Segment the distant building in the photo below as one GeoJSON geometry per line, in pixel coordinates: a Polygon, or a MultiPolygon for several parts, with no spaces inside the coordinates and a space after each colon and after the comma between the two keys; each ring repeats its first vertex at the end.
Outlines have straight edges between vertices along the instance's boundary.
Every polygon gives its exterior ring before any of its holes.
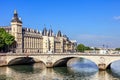
{"type": "Polygon", "coordinates": [[[66,35],[62,35],[61,31],[57,31],[59,32],[55,35],[53,33],[52,29],[47,30],[45,27],[42,32],[40,32],[37,30],[32,29],[28,28],[23,28],[22,22],[20,18],[19,19],[18,14],[16,10],[15,9],[13,19],[11,21],[11,25],[9,26],[1,26],[2,29],[3,27],[6,31],[7,32],[13,35],[15,38],[16,43],[13,46],[11,50],[12,52],[19,53],[49,53],[47,52],[56,53],[72,52],[74,52],[75,51],[76,43],[77,42],[73,41],[69,40],[69,39],[66,35]]]}

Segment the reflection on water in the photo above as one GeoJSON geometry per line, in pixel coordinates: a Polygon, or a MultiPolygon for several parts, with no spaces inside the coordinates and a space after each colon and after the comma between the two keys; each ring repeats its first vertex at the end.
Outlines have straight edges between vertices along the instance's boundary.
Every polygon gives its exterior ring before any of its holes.
{"type": "Polygon", "coordinates": [[[111,75],[115,77],[120,79],[120,60],[118,60],[114,62],[111,64],[111,70],[108,72],[111,73],[111,75]]]}
{"type": "Polygon", "coordinates": [[[16,65],[18,66],[12,66],[8,67],[15,71],[19,73],[31,73],[32,72],[33,74],[34,71],[34,67],[33,69],[32,65],[18,65],[20,66],[16,65]]]}
{"type": "MultiPolygon", "coordinates": [[[[0,67],[0,80],[116,80],[120,80],[119,77],[120,79],[120,76],[113,76],[117,74],[113,73],[117,71],[95,71],[89,70],[93,68],[87,68],[87,69],[86,71],[86,68],[81,68],[77,69],[73,68],[62,67],[50,68],[45,68],[45,66],[44,66],[40,63],[36,63],[32,65],[20,65],[16,66],[4,67],[0,67]],[[88,73],[87,71],[88,70],[88,73]]],[[[116,73],[119,74],[120,74],[120,73],[116,73]]]]}
{"type": "Polygon", "coordinates": [[[78,69],[72,68],[68,68],[69,72],[74,75],[75,74],[79,75],[80,76],[89,76],[93,75],[98,71],[94,71],[92,68],[88,69],[83,68],[85,69],[79,68],[80,69],[76,68],[78,69]],[[88,70],[88,71],[87,72],[87,70],[88,70]],[[92,72],[92,70],[93,70],[93,71],[92,72]]]}
{"type": "Polygon", "coordinates": [[[61,76],[63,76],[63,79],[65,79],[65,80],[80,80],[81,79],[81,80],[90,80],[90,76],[92,79],[91,80],[94,78],[95,78],[95,74],[96,74],[96,72],[85,72],[83,70],[82,71],[80,70],[76,72],[77,71],[71,68],[61,67],[60,69],[58,66],[57,68],[54,68],[54,70],[56,74],[60,74],[61,76]],[[93,77],[93,78],[92,77],[93,77]]]}

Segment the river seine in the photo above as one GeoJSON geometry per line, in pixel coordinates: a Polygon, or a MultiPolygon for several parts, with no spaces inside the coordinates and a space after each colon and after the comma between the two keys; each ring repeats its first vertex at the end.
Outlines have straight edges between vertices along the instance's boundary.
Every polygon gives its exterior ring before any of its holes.
{"type": "Polygon", "coordinates": [[[100,71],[98,69],[95,65],[94,67],[92,63],[91,62],[89,66],[89,64],[85,64],[86,62],[87,61],[83,61],[83,63],[80,63],[76,65],[77,64],[73,64],[73,66],[71,67],[63,67],[49,68],[45,68],[45,66],[41,63],[37,63],[29,65],[20,65],[5,67],[0,67],[0,80],[120,80],[120,70],[119,65],[114,66],[117,62],[111,65],[112,66],[112,70],[100,71]],[[90,65],[92,64],[92,66],[90,65]]]}

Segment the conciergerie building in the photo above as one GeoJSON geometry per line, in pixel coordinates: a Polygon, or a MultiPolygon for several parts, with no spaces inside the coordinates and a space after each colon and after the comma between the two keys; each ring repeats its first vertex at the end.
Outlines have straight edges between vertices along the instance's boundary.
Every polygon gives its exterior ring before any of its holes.
{"type": "Polygon", "coordinates": [[[15,42],[16,42],[12,47],[10,50],[12,51],[10,52],[19,53],[49,53],[47,52],[56,53],[60,53],[71,52],[75,52],[76,42],[75,40],[69,40],[69,39],[66,35],[62,35],[61,31],[58,31],[58,32],[55,36],[52,29],[47,30],[45,27],[42,32],[41,32],[37,30],[32,29],[23,27],[21,19],[18,16],[18,14],[16,10],[14,10],[14,14],[12,19],[11,21],[11,25],[9,26],[1,26],[0,28],[4,28],[6,31],[7,32],[11,34],[15,37],[15,42]]]}

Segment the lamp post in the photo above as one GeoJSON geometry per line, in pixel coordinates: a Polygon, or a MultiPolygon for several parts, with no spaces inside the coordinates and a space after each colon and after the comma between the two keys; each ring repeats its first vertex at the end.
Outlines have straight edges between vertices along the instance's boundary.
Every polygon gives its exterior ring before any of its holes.
{"type": "Polygon", "coordinates": [[[104,52],[105,48],[104,50],[105,45],[103,43],[103,55],[104,53],[104,52]]]}

